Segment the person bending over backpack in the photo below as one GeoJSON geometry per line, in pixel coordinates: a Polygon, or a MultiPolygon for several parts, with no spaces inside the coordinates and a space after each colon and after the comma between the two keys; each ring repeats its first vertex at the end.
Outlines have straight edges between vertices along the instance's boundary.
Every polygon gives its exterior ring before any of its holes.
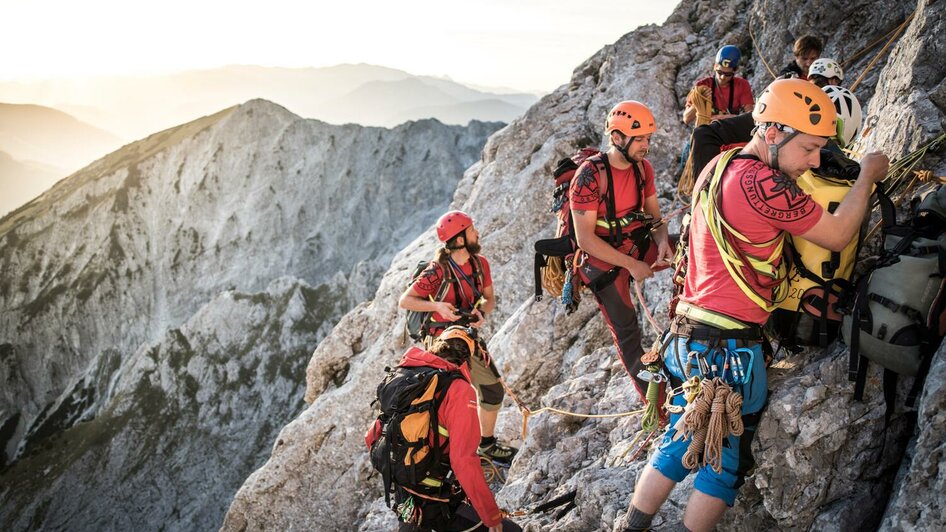
{"type": "MultiPolygon", "coordinates": [[[[430,428],[428,443],[439,446],[440,462],[429,470],[419,474],[415,485],[401,485],[394,483],[395,507],[401,521],[399,532],[418,531],[467,531],[520,532],[521,528],[510,520],[504,519],[485,480],[477,450],[480,439],[475,393],[472,387],[469,366],[479,350],[475,330],[453,325],[431,343],[430,352],[413,346],[405,353],[397,368],[430,369],[443,370],[438,376],[442,379],[451,379],[445,390],[434,395],[437,429],[430,428]]],[[[369,429],[365,439],[374,461],[375,447],[384,437],[380,418],[369,429]]]]}
{"type": "MultiPolygon", "coordinates": [[[[478,329],[485,321],[485,316],[495,308],[495,298],[488,259],[480,254],[479,234],[470,216],[461,211],[449,211],[438,220],[436,228],[438,238],[444,245],[437,253],[436,257],[399,299],[399,306],[404,309],[432,313],[431,318],[422,328],[423,342],[426,347],[449,325],[462,322],[478,329]]],[[[490,357],[482,338],[478,338],[479,354],[471,360],[470,369],[473,384],[477,392],[479,417],[482,436],[479,452],[490,459],[506,463],[510,462],[518,450],[498,442],[494,434],[498,415],[504,396],[504,390],[498,369],[490,357]]]]}
{"type": "Polygon", "coordinates": [[[722,433],[711,450],[708,439],[705,452],[690,453],[689,421],[700,418],[695,415],[681,422],[684,409],[702,408],[714,395],[701,392],[688,404],[683,394],[675,394],[668,432],[639,478],[625,523],[625,531],[648,531],[653,517],[676,484],[695,471],[694,490],[684,512],[683,525],[686,530],[712,530],[727,508],[733,505],[746,473],[754,466],[750,446],[768,397],[762,326],[785,295],[788,282],[787,264],[779,252],[786,234],[798,235],[820,246],[837,252],[844,248],[859,229],[867,211],[872,185],[887,174],[888,160],[882,153],[866,154],[857,180],[833,214],[822,208],[794,182],[804,172],[820,165],[820,150],[836,132],[836,110],[828,95],[812,84],[795,78],[774,81],[760,96],[753,115],[757,128],[741,153],[726,151],[704,169],[695,187],[684,285],[671,326],[663,339],[661,355],[672,388],[696,376],[704,389],[718,389],[738,399],[739,409],[727,402],[726,415],[739,428],[722,433]]]}

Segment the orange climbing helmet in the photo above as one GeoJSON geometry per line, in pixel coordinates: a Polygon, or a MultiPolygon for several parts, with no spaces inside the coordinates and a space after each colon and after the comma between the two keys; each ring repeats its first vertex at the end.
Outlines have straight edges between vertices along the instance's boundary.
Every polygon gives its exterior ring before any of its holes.
{"type": "Polygon", "coordinates": [[[798,79],[780,79],[771,83],[759,97],[752,115],[756,123],[775,123],[787,126],[801,133],[828,138],[836,135],[836,109],[829,96],[815,85],[807,81],[798,79]]]}
{"type": "Polygon", "coordinates": [[[619,103],[612,108],[607,117],[605,127],[607,135],[616,130],[628,137],[634,137],[652,134],[656,131],[655,122],[653,114],[647,106],[637,101],[630,100],[619,103]]]}

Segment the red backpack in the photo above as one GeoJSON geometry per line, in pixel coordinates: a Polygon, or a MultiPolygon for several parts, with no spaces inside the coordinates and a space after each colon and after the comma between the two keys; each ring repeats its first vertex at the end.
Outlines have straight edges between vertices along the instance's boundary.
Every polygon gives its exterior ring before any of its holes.
{"type": "MultiPolygon", "coordinates": [[[[569,188],[579,166],[585,161],[590,159],[599,170],[604,167],[607,178],[607,187],[603,192],[609,224],[609,241],[614,248],[620,245],[624,237],[617,219],[614,198],[609,192],[614,189],[611,169],[607,156],[595,148],[583,148],[573,156],[559,160],[553,175],[555,185],[549,211],[557,216],[556,238],[539,240],[534,243],[535,251],[534,273],[535,279],[535,300],[540,301],[543,296],[543,288],[555,297],[561,296],[566,279],[571,269],[571,262],[578,247],[573,225],[568,195],[569,188]]],[[[635,164],[634,170],[638,183],[638,189],[643,191],[643,177],[635,164]]],[[[641,192],[635,211],[641,210],[643,202],[643,195],[641,192]]],[[[569,312],[573,311],[577,302],[576,297],[574,303],[569,303],[569,312]]]]}

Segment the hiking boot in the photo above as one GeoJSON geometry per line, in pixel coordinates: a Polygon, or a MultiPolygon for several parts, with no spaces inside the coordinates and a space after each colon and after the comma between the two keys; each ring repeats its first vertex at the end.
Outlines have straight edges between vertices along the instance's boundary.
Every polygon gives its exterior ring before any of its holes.
{"type": "Polygon", "coordinates": [[[510,464],[518,449],[502,444],[497,441],[485,446],[479,446],[477,452],[481,456],[497,462],[510,464]]]}

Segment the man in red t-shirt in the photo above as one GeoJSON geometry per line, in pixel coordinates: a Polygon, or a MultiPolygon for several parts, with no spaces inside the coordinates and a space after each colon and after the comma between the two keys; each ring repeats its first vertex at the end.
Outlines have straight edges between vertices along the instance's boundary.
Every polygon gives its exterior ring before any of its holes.
{"type": "MultiPolygon", "coordinates": [[[[522,530],[510,520],[504,519],[485,480],[477,451],[480,435],[477,418],[475,393],[470,384],[471,379],[469,367],[471,358],[478,349],[472,330],[454,326],[434,342],[428,352],[413,346],[404,355],[398,366],[406,368],[427,367],[460,373],[460,377],[453,381],[439,400],[437,422],[443,430],[438,431],[438,442],[447,458],[446,463],[453,476],[445,473],[443,477],[459,484],[467,502],[438,500],[439,497],[426,497],[415,489],[413,493],[405,490],[406,486],[399,486],[395,493],[395,504],[400,505],[409,497],[414,498],[413,505],[420,510],[414,515],[421,523],[401,523],[399,531],[408,531],[433,528],[437,530],[471,530],[495,532],[513,532],[522,530]]],[[[382,434],[380,421],[375,421],[366,433],[365,441],[369,450],[382,434]]],[[[452,489],[440,487],[441,491],[449,493],[452,489]]]]}
{"type": "MultiPolygon", "coordinates": [[[[482,326],[486,315],[495,309],[495,298],[488,260],[480,254],[479,235],[470,216],[461,211],[450,211],[442,216],[437,223],[437,238],[444,244],[435,258],[408,289],[403,293],[399,301],[400,308],[432,314],[424,329],[424,342],[427,346],[450,324],[463,322],[475,328],[482,326]],[[445,278],[450,285],[441,291],[445,278]]],[[[484,340],[478,339],[481,345],[480,355],[471,361],[472,382],[477,392],[482,435],[480,452],[492,460],[510,463],[517,449],[498,442],[494,435],[495,427],[504,396],[504,390],[498,370],[486,350],[484,340]]]]}
{"type": "MultiPolygon", "coordinates": [[[[684,517],[684,527],[696,531],[713,529],[728,506],[732,506],[747,471],[753,466],[750,445],[767,399],[766,367],[761,328],[787,287],[787,269],[780,252],[785,233],[795,234],[830,250],[841,251],[859,229],[864,218],[873,184],[887,175],[887,157],[875,152],[864,157],[858,179],[834,214],[824,210],[794,183],[800,174],[820,165],[820,150],[836,132],[836,112],[830,98],[815,85],[795,78],[774,81],[761,95],[753,114],[757,127],[752,138],[739,155],[727,151],[704,169],[695,187],[685,285],[661,356],[673,388],[690,378],[719,379],[742,398],[742,421],[745,429],[741,436],[723,435],[718,472],[710,465],[696,465],[697,474],[684,517]]],[[[693,471],[682,465],[690,442],[677,425],[687,404],[681,393],[672,399],[678,410],[671,414],[668,432],[638,481],[625,523],[627,531],[644,530],[676,484],[693,471]]]]}
{"type": "MultiPolygon", "coordinates": [[[[751,111],[754,103],[750,85],[746,79],[735,75],[741,59],[741,52],[735,45],[725,45],[717,53],[714,65],[714,75],[698,80],[695,86],[704,86],[711,90],[713,106],[711,120],[715,120],[727,118],[746,112],[751,111]]],[[[687,124],[693,123],[696,118],[697,111],[692,101],[688,99],[683,114],[683,121],[687,124]]]]}
{"type": "Polygon", "coordinates": [[[576,171],[568,192],[576,239],[581,252],[582,266],[577,270],[582,280],[592,291],[613,337],[619,356],[643,401],[648,383],[637,376],[643,367],[639,359],[643,353],[640,327],[630,292],[631,277],[639,283],[652,275],[652,267],[666,266],[672,257],[666,225],[660,225],[651,233],[651,223],[661,218],[654,180],[654,170],[646,159],[655,125],[653,114],[644,104],[634,101],[625,101],[616,105],[608,114],[605,131],[610,146],[607,152],[584,161],[576,171]],[[609,204],[613,200],[613,220],[609,219],[609,204]]]}

